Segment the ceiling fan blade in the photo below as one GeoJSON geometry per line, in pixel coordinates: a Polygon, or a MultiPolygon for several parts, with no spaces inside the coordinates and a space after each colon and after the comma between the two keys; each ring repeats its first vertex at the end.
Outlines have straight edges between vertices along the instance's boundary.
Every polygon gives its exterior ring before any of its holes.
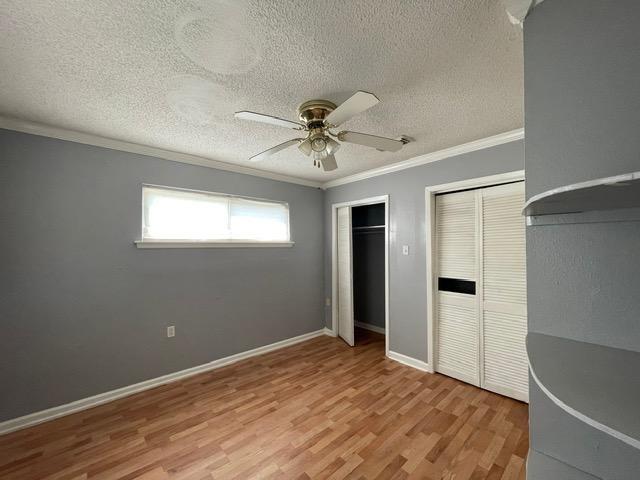
{"type": "Polygon", "coordinates": [[[357,144],[374,148],[380,150],[394,152],[400,150],[404,144],[403,141],[361,133],[348,131],[343,131],[337,134],[338,139],[344,142],[357,144]]]}
{"type": "Polygon", "coordinates": [[[273,125],[296,129],[298,130],[302,130],[306,127],[301,123],[284,119],[277,117],[259,113],[247,111],[241,111],[234,114],[235,118],[244,120],[248,120],[265,123],[273,125]]]}
{"type": "Polygon", "coordinates": [[[379,99],[374,95],[370,93],[362,91],[358,91],[329,114],[325,119],[325,123],[330,125],[336,127],[360,113],[370,108],[379,103],[379,99]]]}
{"type": "Polygon", "coordinates": [[[296,138],[298,139],[292,139],[275,146],[269,149],[251,157],[249,160],[252,162],[257,162],[265,159],[280,151],[285,149],[302,141],[303,139],[296,138]]]}
{"type": "Polygon", "coordinates": [[[338,168],[336,160],[334,155],[327,155],[327,156],[320,160],[324,171],[330,171],[335,170],[338,168]]]}

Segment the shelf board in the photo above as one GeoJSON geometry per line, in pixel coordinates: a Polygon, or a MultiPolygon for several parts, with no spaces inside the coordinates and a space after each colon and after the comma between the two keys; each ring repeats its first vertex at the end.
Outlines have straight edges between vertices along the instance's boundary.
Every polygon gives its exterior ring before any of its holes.
{"type": "Polygon", "coordinates": [[[364,226],[352,227],[353,230],[361,230],[380,229],[384,229],[385,227],[385,225],[373,225],[371,226],[364,226]]]}
{"type": "Polygon", "coordinates": [[[592,180],[556,188],[531,197],[527,202],[522,213],[527,216],[536,216],[579,213],[594,211],[623,209],[640,207],[640,171],[626,174],[592,180]]]}
{"type": "Polygon", "coordinates": [[[530,332],[527,337],[527,350],[531,374],[538,385],[553,402],[568,413],[593,427],[606,433],[640,450],[640,353],[530,332]]]}

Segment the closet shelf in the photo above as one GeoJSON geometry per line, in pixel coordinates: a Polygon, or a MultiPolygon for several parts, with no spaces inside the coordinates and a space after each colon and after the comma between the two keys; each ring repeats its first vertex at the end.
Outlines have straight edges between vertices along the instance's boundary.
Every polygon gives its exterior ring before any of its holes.
{"type": "Polygon", "coordinates": [[[605,210],[613,210],[640,207],[640,171],[592,180],[560,187],[535,195],[528,200],[523,210],[523,216],[535,216],[578,213],[605,210]]]}
{"type": "Polygon", "coordinates": [[[377,225],[373,226],[367,226],[353,227],[352,230],[357,231],[362,231],[379,230],[383,230],[385,227],[385,225],[377,225]]]}
{"type": "Polygon", "coordinates": [[[591,426],[608,434],[640,450],[640,417],[638,410],[640,403],[640,353],[530,332],[527,337],[527,349],[530,371],[534,380],[546,395],[557,405],[568,413],[591,426]]]}

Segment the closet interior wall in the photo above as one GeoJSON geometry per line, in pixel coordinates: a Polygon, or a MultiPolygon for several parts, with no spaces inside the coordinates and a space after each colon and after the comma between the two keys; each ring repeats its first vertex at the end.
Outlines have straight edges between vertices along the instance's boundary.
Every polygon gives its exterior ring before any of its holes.
{"type": "Polygon", "coordinates": [[[353,269],[354,313],[355,325],[364,325],[382,333],[385,327],[385,204],[373,204],[371,205],[357,206],[352,208],[353,269]]]}

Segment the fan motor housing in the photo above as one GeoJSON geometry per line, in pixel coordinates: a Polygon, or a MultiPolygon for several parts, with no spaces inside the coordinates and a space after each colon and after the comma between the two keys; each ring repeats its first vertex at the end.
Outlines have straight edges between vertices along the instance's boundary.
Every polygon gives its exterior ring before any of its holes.
{"type": "Polygon", "coordinates": [[[313,100],[302,103],[298,108],[299,119],[304,122],[310,128],[322,128],[325,119],[331,112],[337,108],[335,104],[326,100],[313,100]]]}

